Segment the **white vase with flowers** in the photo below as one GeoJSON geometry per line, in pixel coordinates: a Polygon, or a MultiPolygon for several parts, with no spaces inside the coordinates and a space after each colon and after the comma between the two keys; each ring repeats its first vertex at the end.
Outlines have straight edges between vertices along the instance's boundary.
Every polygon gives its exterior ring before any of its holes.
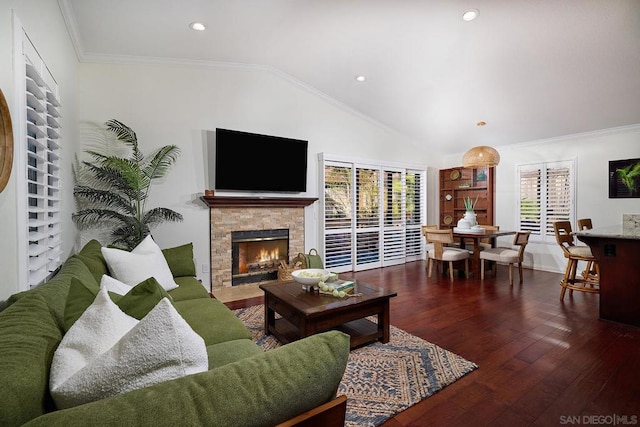
{"type": "Polygon", "coordinates": [[[470,197],[463,198],[465,209],[465,213],[463,219],[469,223],[469,227],[473,227],[478,225],[477,220],[477,215],[474,210],[476,204],[478,200],[478,195],[473,203],[470,197]]]}

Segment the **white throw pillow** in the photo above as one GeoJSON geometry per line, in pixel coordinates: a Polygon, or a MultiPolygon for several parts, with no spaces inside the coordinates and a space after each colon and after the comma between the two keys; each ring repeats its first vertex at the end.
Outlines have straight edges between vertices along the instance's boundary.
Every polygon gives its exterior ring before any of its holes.
{"type": "MultiPolygon", "coordinates": [[[[52,395],[58,408],[62,409],[113,396],[147,386],[208,370],[208,361],[204,340],[191,328],[165,297],[135,326],[108,350],[92,360],[52,391],[52,395]]],[[[81,321],[82,317],[73,326],[70,331],[81,321]]]]}
{"type": "Polygon", "coordinates": [[[102,247],[101,251],[114,278],[130,286],[134,286],[150,277],[154,277],[163,288],[167,291],[174,289],[178,287],[174,279],[170,269],[162,252],[149,234],[140,244],[130,252],[123,250],[112,248],[102,247]]]}
{"type": "Polygon", "coordinates": [[[107,291],[115,293],[119,295],[124,295],[128,293],[133,287],[126,284],[110,276],[104,274],[101,278],[100,287],[106,287],[107,291]]]}
{"type": "Polygon", "coordinates": [[[106,287],[102,287],[94,301],[84,312],[65,334],[53,356],[50,374],[50,388],[54,398],[60,388],[75,374],[111,348],[128,332],[140,322],[121,311],[108,295],[106,287]]]}

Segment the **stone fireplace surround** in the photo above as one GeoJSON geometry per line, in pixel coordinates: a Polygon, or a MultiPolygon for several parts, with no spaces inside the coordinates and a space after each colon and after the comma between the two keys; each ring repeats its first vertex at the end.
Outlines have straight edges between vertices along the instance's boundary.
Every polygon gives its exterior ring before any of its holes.
{"type": "Polygon", "coordinates": [[[284,228],[289,229],[289,254],[290,258],[301,252],[305,252],[304,235],[304,208],[315,202],[318,198],[290,198],[213,196],[205,195],[200,198],[210,207],[210,244],[211,292],[227,287],[231,287],[232,248],[231,231],[246,231],[284,228]]]}

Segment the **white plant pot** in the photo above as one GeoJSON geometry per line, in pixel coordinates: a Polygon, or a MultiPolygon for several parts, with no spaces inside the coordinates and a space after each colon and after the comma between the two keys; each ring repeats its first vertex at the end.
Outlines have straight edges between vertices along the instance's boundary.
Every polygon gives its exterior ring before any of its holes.
{"type": "Polygon", "coordinates": [[[465,230],[470,229],[471,226],[467,220],[463,218],[462,218],[458,221],[457,226],[457,228],[461,230],[465,230]]]}
{"type": "Polygon", "coordinates": [[[469,227],[472,227],[478,225],[477,220],[477,215],[475,212],[467,211],[464,215],[463,220],[467,221],[469,223],[469,227]]]}

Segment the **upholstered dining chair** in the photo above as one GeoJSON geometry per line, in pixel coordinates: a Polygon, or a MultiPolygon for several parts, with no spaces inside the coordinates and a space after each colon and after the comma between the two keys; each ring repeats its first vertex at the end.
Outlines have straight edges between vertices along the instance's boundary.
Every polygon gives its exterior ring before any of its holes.
{"type": "Polygon", "coordinates": [[[431,277],[433,265],[434,261],[439,261],[440,265],[444,265],[444,262],[448,262],[450,280],[454,281],[453,266],[453,262],[465,260],[465,277],[468,277],[468,262],[470,255],[468,251],[464,249],[445,246],[454,242],[453,235],[453,229],[425,229],[425,235],[427,242],[433,244],[433,248],[428,251],[428,277],[431,277]]]}
{"type": "Polygon", "coordinates": [[[560,298],[562,300],[568,288],[571,296],[574,290],[590,293],[599,293],[599,275],[583,277],[581,278],[575,277],[579,261],[590,262],[596,264],[597,261],[588,246],[576,246],[574,242],[574,237],[572,234],[572,227],[570,221],[558,221],[553,223],[554,231],[557,243],[561,248],[565,257],[568,261],[564,276],[560,284],[562,288],[560,298]]]}
{"type": "MultiPolygon", "coordinates": [[[[590,261],[586,263],[585,269],[582,273],[582,276],[585,278],[597,279],[597,275],[599,271],[598,264],[599,263],[590,261]]],[[[593,227],[591,218],[583,218],[578,220],[578,230],[591,230],[593,227]]]]}
{"type": "MultiPolygon", "coordinates": [[[[423,225],[421,228],[422,233],[426,240],[427,234],[426,236],[427,230],[429,230],[438,229],[438,225],[423,225]]],[[[427,252],[432,249],[433,249],[434,245],[427,240],[426,246],[425,247],[425,251],[427,252]]]]}
{"type": "Polygon", "coordinates": [[[480,252],[481,268],[481,278],[483,281],[485,274],[485,260],[494,261],[492,262],[508,264],[509,268],[509,277],[510,285],[513,286],[513,273],[512,269],[514,264],[518,264],[519,279],[519,283],[523,284],[523,272],[522,265],[525,248],[528,243],[530,232],[523,232],[516,232],[512,247],[501,247],[487,248],[480,252]]]}

